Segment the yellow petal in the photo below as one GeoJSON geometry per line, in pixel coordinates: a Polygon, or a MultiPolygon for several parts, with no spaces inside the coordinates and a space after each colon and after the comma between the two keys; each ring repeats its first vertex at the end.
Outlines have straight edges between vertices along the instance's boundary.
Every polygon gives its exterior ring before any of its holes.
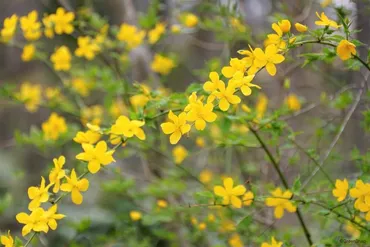
{"type": "Polygon", "coordinates": [[[180,140],[182,135],[180,131],[175,131],[175,133],[174,131],[172,135],[171,133],[170,139],[170,143],[174,145],[175,144],[177,144],[179,140],[180,140]]]}
{"type": "Polygon", "coordinates": [[[161,126],[162,129],[165,134],[172,134],[174,131],[175,133],[176,127],[173,123],[167,122],[166,123],[162,123],[161,126]]]}
{"type": "Polygon", "coordinates": [[[78,185],[77,185],[79,190],[82,191],[86,191],[89,187],[89,181],[85,178],[81,179],[78,183],[78,185]]]}
{"type": "Polygon", "coordinates": [[[232,195],[239,196],[243,195],[246,191],[246,189],[243,185],[239,185],[235,187],[232,189],[232,195]]]}
{"type": "Polygon", "coordinates": [[[72,202],[76,204],[76,205],[80,205],[83,201],[83,197],[81,193],[77,189],[73,189],[71,193],[72,202]]]}
{"type": "Polygon", "coordinates": [[[214,189],[214,193],[218,196],[222,197],[227,196],[227,194],[225,188],[221,186],[215,186],[214,189]]]}
{"type": "Polygon", "coordinates": [[[274,214],[275,218],[279,219],[283,217],[284,213],[284,209],[282,207],[278,206],[277,206],[274,211],[274,214]]]}
{"type": "Polygon", "coordinates": [[[91,160],[88,164],[88,168],[89,172],[93,174],[97,173],[100,169],[101,165],[97,160],[91,160]]]}
{"type": "Polygon", "coordinates": [[[231,194],[233,187],[233,183],[234,183],[232,178],[228,177],[227,179],[226,177],[223,181],[223,183],[227,193],[230,194],[231,194]]]}
{"type": "Polygon", "coordinates": [[[226,67],[223,67],[221,72],[222,72],[223,75],[227,78],[231,78],[234,74],[237,71],[232,67],[228,66],[224,66],[226,67]]]}
{"type": "Polygon", "coordinates": [[[226,111],[228,110],[230,105],[228,101],[224,98],[222,98],[219,103],[219,106],[222,111],[226,111]]]}
{"type": "Polygon", "coordinates": [[[29,187],[28,190],[28,196],[30,200],[31,198],[31,200],[35,198],[38,194],[39,193],[39,189],[37,187],[31,186],[33,187],[29,187]]]}
{"type": "Polygon", "coordinates": [[[266,65],[266,69],[268,73],[272,76],[274,76],[276,73],[276,66],[272,63],[267,63],[266,65]]]}
{"type": "Polygon", "coordinates": [[[252,91],[250,87],[246,86],[242,86],[241,89],[241,90],[243,94],[243,95],[247,96],[251,95],[252,91]]]}
{"type": "Polygon", "coordinates": [[[236,208],[240,208],[242,207],[242,203],[241,199],[235,196],[231,196],[231,202],[232,206],[234,206],[236,208]]]}
{"type": "Polygon", "coordinates": [[[22,228],[22,236],[25,236],[30,233],[32,229],[32,225],[30,224],[26,225],[22,228]]]}
{"type": "Polygon", "coordinates": [[[202,119],[199,119],[195,121],[195,127],[196,129],[202,131],[200,130],[204,130],[206,126],[206,122],[202,119]]]}
{"type": "Polygon", "coordinates": [[[28,216],[26,213],[20,213],[16,215],[16,218],[19,223],[23,224],[27,224],[30,220],[29,214],[28,216]]]}

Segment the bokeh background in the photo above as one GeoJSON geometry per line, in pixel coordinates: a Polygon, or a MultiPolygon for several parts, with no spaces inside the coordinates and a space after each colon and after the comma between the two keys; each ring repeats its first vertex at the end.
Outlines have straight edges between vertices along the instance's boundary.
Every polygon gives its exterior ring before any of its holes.
{"type": "MultiPolygon", "coordinates": [[[[38,184],[41,174],[45,174],[51,160],[60,150],[51,150],[46,153],[40,152],[34,147],[25,145],[17,146],[13,136],[16,130],[27,133],[32,125],[40,126],[49,116],[50,110],[43,108],[32,114],[26,111],[24,106],[0,98],[0,229],[10,229],[14,232],[20,231],[20,226],[16,223],[14,215],[25,208],[27,202],[25,197],[28,186],[38,184]]],[[[258,81],[269,100],[268,108],[273,109],[281,106],[288,92],[294,92],[301,100],[303,107],[318,103],[323,92],[330,96],[347,85],[363,79],[364,72],[350,72],[342,67],[341,61],[336,60],[331,64],[320,62],[314,66],[301,68],[303,60],[298,57],[279,67],[279,73],[275,78],[264,74],[258,75],[258,81]],[[284,82],[288,78],[292,84],[288,91],[284,87],[284,82]]],[[[247,41],[242,39],[225,42],[209,31],[198,28],[194,31],[168,37],[155,49],[176,53],[180,60],[179,65],[166,82],[166,86],[175,91],[183,91],[193,82],[203,83],[207,77],[195,71],[206,68],[208,60],[215,60],[222,64],[226,64],[231,56],[235,56],[237,50],[247,47],[247,41]]],[[[242,0],[238,1],[214,0],[215,4],[236,4],[244,23],[248,28],[246,34],[254,42],[263,42],[263,36],[271,30],[272,17],[288,17],[295,22],[301,22],[313,28],[316,18],[315,11],[322,11],[322,1],[310,0],[242,0]]],[[[72,11],[84,6],[92,9],[108,20],[110,25],[118,25],[124,22],[135,23],[139,15],[147,11],[150,0],[16,0],[9,1],[3,0],[0,3],[0,17],[1,21],[15,12],[19,16],[25,15],[32,10],[49,13],[54,12],[60,5],[72,11]]],[[[21,50],[0,45],[0,88],[5,83],[19,84],[25,81],[47,85],[53,85],[57,79],[50,69],[40,62],[23,63],[20,58],[21,50]]],[[[319,125],[323,128],[334,128],[331,124],[337,124],[342,121],[346,113],[345,109],[332,109],[316,107],[306,113],[287,120],[294,129],[304,132],[297,140],[307,147],[314,145],[320,154],[324,154],[336,133],[334,129],[330,132],[328,138],[319,139],[315,134],[319,125]]],[[[102,194],[100,182],[113,174],[102,174],[96,176],[88,193],[83,207],[76,207],[65,202],[63,209],[71,220],[66,227],[62,227],[59,233],[51,235],[55,238],[76,236],[70,226],[75,222],[89,218],[97,228],[110,224],[115,216],[105,209],[107,201],[102,194]]],[[[361,101],[348,123],[335,148],[335,152],[341,154],[340,160],[335,161],[336,167],[330,167],[333,177],[354,176],[357,170],[351,158],[351,151],[355,146],[362,154],[369,149],[369,139],[361,126],[363,111],[368,105],[361,101]]],[[[335,16],[334,7],[343,7],[349,10],[354,21],[353,28],[365,31],[358,33],[356,38],[366,44],[370,44],[370,0],[333,0],[330,7],[324,11],[330,16],[335,16]]],[[[169,23],[177,23],[176,14],[187,11],[192,12],[202,17],[202,12],[199,7],[204,1],[161,0],[160,19],[169,23]]],[[[147,66],[155,52],[147,47],[135,49],[130,55],[133,67],[129,74],[133,81],[144,81],[152,73],[147,66]]],[[[145,179],[140,175],[141,171],[136,164],[140,163],[140,157],[136,157],[118,162],[114,166],[120,166],[126,175],[136,180],[137,184],[146,183],[145,179]]],[[[300,166],[310,162],[302,155],[294,168],[285,168],[291,182],[297,172],[309,175],[310,170],[300,166]]],[[[206,159],[211,153],[205,151],[190,160],[189,167],[211,167],[211,159],[206,159]]],[[[257,171],[259,177],[276,178],[261,154],[257,171]]],[[[59,37],[57,42],[74,44],[75,40],[68,37],[59,37]]],[[[161,160],[154,155],[151,161],[160,170],[161,160]]],[[[365,49],[359,48],[360,55],[366,58],[365,49]]],[[[296,223],[296,219],[287,217],[284,221],[296,223]]],[[[291,154],[287,153],[282,159],[288,161],[291,154]]],[[[55,44],[48,44],[51,51],[55,44]]],[[[68,150],[68,143],[61,149],[68,150]]],[[[44,240],[46,245],[52,240],[44,240]]],[[[95,246],[92,242],[85,246],[95,246]]],[[[313,46],[313,50],[321,48],[313,46]]],[[[293,51],[297,54],[302,51],[293,51]]],[[[100,97],[96,94],[95,100],[100,97]]],[[[83,234],[78,237],[84,238],[83,234]]]]}

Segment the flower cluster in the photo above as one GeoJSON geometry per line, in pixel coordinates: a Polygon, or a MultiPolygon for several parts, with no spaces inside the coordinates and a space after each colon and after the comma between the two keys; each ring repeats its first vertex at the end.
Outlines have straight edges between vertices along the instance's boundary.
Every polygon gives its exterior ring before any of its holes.
{"type": "MultiPolygon", "coordinates": [[[[43,35],[50,40],[56,35],[71,34],[75,32],[74,24],[76,15],[59,7],[54,14],[44,15],[41,20],[36,10],[20,17],[14,15],[5,19],[1,34],[1,42],[12,44],[19,24],[26,43],[21,45],[22,51],[21,59],[26,62],[39,59],[55,70],[65,89],[47,87],[44,98],[63,101],[61,90],[71,94],[78,107],[77,111],[65,112],[74,115],[88,129],[76,131],[73,141],[81,145],[82,151],[75,156],[76,160],[84,164],[84,172],[79,171],[79,167],[66,169],[66,158],[62,156],[53,159],[53,167],[48,175],[49,182],[43,176],[39,186],[28,187],[28,212],[22,212],[16,215],[17,221],[23,225],[22,236],[57,229],[58,221],[66,216],[58,213],[58,201],[69,194],[73,203],[79,206],[84,200],[83,193],[89,189],[90,183],[86,176],[97,173],[117,160],[113,157],[117,148],[124,147],[130,142],[141,142],[150,140],[149,133],[144,131],[148,122],[155,127],[160,126],[164,134],[169,136],[169,142],[176,146],[172,149],[173,163],[180,166],[191,152],[182,145],[178,144],[182,137],[191,134],[192,128],[202,132],[210,125],[210,136],[215,139],[220,139],[220,128],[213,123],[234,110],[249,116],[251,110],[243,100],[261,87],[254,81],[258,73],[264,71],[271,76],[275,76],[278,70],[277,66],[286,60],[286,55],[290,49],[309,43],[321,43],[331,46],[341,60],[359,59],[356,49],[356,41],[350,41],[349,37],[328,41],[324,40],[325,35],[343,27],[323,13],[317,14],[318,19],[315,24],[323,27],[319,39],[304,41],[305,35],[294,34],[291,21],[284,19],[271,24],[272,32],[267,35],[261,47],[251,47],[238,51],[239,57],[231,57],[226,66],[206,71],[209,79],[197,90],[192,90],[184,97],[173,100],[166,90],[155,90],[143,83],[130,85],[121,77],[120,67],[128,57],[128,53],[146,42],[152,49],[170,30],[175,34],[181,32],[181,24],[188,31],[194,31],[196,27],[206,25],[195,14],[187,13],[180,16],[180,24],[169,25],[164,22],[153,23],[143,28],[124,23],[114,32],[114,38],[110,41],[109,24],[101,25],[96,30],[78,35],[74,50],[66,45],[55,47],[53,54],[46,54],[37,43],[43,35]],[[117,98],[111,99],[112,94],[106,95],[112,102],[109,109],[113,121],[105,121],[105,104],[86,105],[81,101],[92,95],[92,89],[103,87],[98,81],[105,76],[117,98]],[[74,66],[94,60],[103,56],[117,50],[124,53],[113,56],[112,75],[95,67],[89,76],[81,73],[74,73],[74,66]],[[168,118],[162,124],[154,121],[166,114],[168,118]],[[117,86],[117,81],[125,83],[123,87],[117,86]],[[68,79],[64,80],[64,75],[71,75],[68,79]],[[168,109],[161,109],[163,105],[168,105],[168,109]],[[177,110],[173,105],[181,105],[177,110]],[[152,103],[158,101],[160,106],[152,103]],[[157,116],[153,114],[160,110],[157,116]]],[[[223,177],[223,186],[215,185],[211,197],[217,199],[212,202],[215,209],[230,205],[237,209],[250,205],[259,199],[243,185],[235,185],[232,177],[223,177]]],[[[340,202],[344,201],[348,194],[355,199],[354,208],[365,214],[365,219],[370,222],[370,184],[357,179],[355,187],[349,189],[349,182],[345,179],[336,181],[332,194],[340,202]]],[[[298,210],[292,191],[276,188],[264,201],[266,206],[274,208],[274,216],[277,220],[283,217],[285,211],[292,213],[298,210]]],[[[41,125],[44,141],[55,142],[74,128],[68,126],[64,117],[52,112],[49,118],[41,125]]],[[[28,111],[34,112],[44,103],[41,86],[25,82],[13,96],[24,104],[28,111]]],[[[148,67],[162,79],[169,75],[178,64],[176,57],[156,53],[148,67]]],[[[222,219],[220,233],[227,233],[228,242],[231,247],[243,247],[241,236],[235,232],[236,224],[228,219],[222,219]]],[[[263,94],[258,94],[254,115],[250,123],[262,125],[268,104],[268,98],[263,94]]],[[[217,218],[212,214],[202,218],[191,217],[191,223],[197,231],[204,233],[217,218]]],[[[301,108],[301,101],[296,94],[289,92],[284,101],[289,110],[298,112],[301,108]]],[[[196,179],[210,190],[214,176],[210,170],[204,169],[196,179]]],[[[247,29],[238,17],[227,18],[227,24],[238,32],[245,34],[247,29]]],[[[256,131],[243,124],[233,123],[226,127],[232,132],[246,134],[256,131]]],[[[163,199],[156,200],[155,210],[160,213],[170,208],[172,201],[163,199]]],[[[142,212],[138,210],[131,210],[128,215],[132,221],[145,220],[142,212]]],[[[14,241],[9,231],[7,236],[1,236],[1,243],[7,247],[14,246],[14,241]]],[[[279,247],[283,245],[272,236],[271,243],[264,242],[260,247],[279,247]]],[[[300,23],[294,23],[295,31],[302,34],[308,31],[308,27],[300,23]]],[[[208,142],[200,136],[195,140],[197,147],[204,148],[208,142]]],[[[348,231],[354,232],[357,219],[347,225],[348,231]]],[[[70,109],[66,103],[65,109],[70,109]]]]}

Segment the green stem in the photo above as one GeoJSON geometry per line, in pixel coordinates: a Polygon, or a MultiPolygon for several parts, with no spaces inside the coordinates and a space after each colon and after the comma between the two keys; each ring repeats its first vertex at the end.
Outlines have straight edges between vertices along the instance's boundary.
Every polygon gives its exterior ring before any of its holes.
{"type": "MultiPolygon", "coordinates": [[[[280,168],[278,163],[268,148],[255,129],[248,123],[247,123],[250,130],[259,142],[261,146],[269,158],[280,178],[283,184],[286,189],[289,189],[288,183],[280,168]]],[[[311,235],[305,223],[299,208],[297,208],[296,214],[300,223],[301,226],[304,232],[304,234],[309,244],[309,246],[313,246],[313,242],[311,238],[311,235]]]]}
{"type": "MultiPolygon", "coordinates": [[[[301,46],[305,44],[308,44],[313,43],[327,45],[333,47],[337,47],[337,45],[327,41],[319,40],[307,40],[303,41],[294,43],[295,46],[301,46]]],[[[370,65],[362,59],[357,55],[353,55],[353,58],[357,60],[370,71],[370,65]]]]}
{"type": "Polygon", "coordinates": [[[27,247],[31,242],[36,235],[38,233],[34,232],[28,240],[24,246],[25,247],[27,247]]]}

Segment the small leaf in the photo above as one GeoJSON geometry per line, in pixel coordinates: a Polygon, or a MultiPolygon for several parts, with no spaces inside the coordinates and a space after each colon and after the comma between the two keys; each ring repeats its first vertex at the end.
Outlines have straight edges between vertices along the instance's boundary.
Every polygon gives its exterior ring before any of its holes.
{"type": "Polygon", "coordinates": [[[301,187],[301,183],[300,176],[298,176],[295,180],[292,187],[292,192],[295,193],[299,192],[301,187]]]}

